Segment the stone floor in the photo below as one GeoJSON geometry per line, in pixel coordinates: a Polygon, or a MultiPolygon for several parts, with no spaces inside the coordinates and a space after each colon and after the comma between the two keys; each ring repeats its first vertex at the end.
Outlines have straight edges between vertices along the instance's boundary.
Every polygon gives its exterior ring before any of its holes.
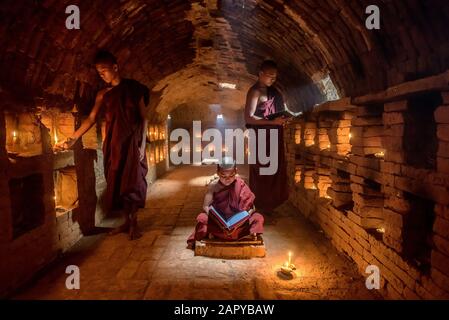
{"type": "MultiPolygon", "coordinates": [[[[215,168],[211,166],[194,167],[184,166],[170,171],[150,187],[146,208],[140,212],[139,222],[144,235],[137,241],[128,241],[125,233],[113,236],[100,235],[85,237],[61,259],[43,272],[26,288],[17,294],[13,299],[380,299],[377,293],[365,289],[365,279],[358,273],[354,264],[335,250],[323,234],[307,221],[287,202],[266,218],[264,238],[268,255],[264,258],[254,258],[250,260],[226,260],[195,256],[191,250],[186,249],[186,239],[194,227],[195,217],[201,208],[206,182],[213,175],[215,168]],[[77,265],[80,269],[81,278],[79,290],[68,290],[65,286],[66,277],[65,268],[69,265],[77,265]],[[287,260],[288,250],[293,252],[293,262],[297,267],[297,276],[291,280],[283,279],[278,273],[281,264],[287,260]]],[[[247,168],[240,168],[241,177],[246,178],[247,168]]]]}

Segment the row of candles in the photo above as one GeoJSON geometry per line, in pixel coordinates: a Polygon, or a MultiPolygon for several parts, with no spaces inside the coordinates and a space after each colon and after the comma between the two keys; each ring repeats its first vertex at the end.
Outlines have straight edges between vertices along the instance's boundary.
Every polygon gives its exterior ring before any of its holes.
{"type": "Polygon", "coordinates": [[[150,164],[153,164],[161,162],[161,161],[165,160],[166,156],[167,150],[166,146],[157,146],[153,147],[150,147],[150,164]]]}
{"type": "Polygon", "coordinates": [[[167,137],[166,136],[165,130],[163,125],[159,126],[155,125],[150,125],[148,129],[148,137],[150,141],[163,140],[167,137]]]}

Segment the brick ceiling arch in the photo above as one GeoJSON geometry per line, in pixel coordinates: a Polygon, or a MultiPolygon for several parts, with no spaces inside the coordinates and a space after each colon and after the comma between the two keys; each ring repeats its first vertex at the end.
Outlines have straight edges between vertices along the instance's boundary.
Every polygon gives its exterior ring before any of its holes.
{"type": "Polygon", "coordinates": [[[402,1],[362,0],[296,0],[225,0],[193,1],[129,0],[117,1],[5,0],[0,3],[0,34],[3,42],[0,47],[1,91],[5,108],[25,104],[34,105],[40,98],[47,104],[71,107],[78,81],[95,90],[101,84],[90,62],[98,48],[106,48],[116,54],[124,74],[143,82],[158,92],[159,111],[166,113],[184,103],[202,107],[213,102],[234,108],[242,108],[246,91],[254,80],[258,66],[265,57],[275,59],[280,67],[279,84],[293,109],[305,109],[324,99],[312,80],[329,73],[341,96],[359,95],[380,90],[392,85],[445,71],[449,65],[449,36],[445,29],[449,11],[449,2],[444,0],[406,0],[402,1]],[[364,26],[365,8],[370,4],[377,4],[381,11],[381,30],[368,31],[364,26]],[[81,31],[65,30],[65,7],[77,3],[81,12],[81,31]],[[238,89],[234,91],[217,88],[220,81],[236,82],[238,89]]]}

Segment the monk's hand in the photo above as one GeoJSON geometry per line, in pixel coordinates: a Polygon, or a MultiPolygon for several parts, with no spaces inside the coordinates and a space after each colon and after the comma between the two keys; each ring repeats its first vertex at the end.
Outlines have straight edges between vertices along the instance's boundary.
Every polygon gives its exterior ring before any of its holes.
{"type": "Polygon", "coordinates": [[[53,151],[63,151],[71,149],[73,147],[77,140],[76,138],[67,138],[67,140],[65,141],[60,142],[54,145],[53,149],[55,150],[53,151]]]}
{"type": "Polygon", "coordinates": [[[282,125],[283,126],[286,120],[284,118],[280,117],[273,120],[273,121],[275,125],[280,125],[280,126],[282,125]]]}
{"type": "Polygon", "coordinates": [[[290,124],[293,120],[293,118],[289,117],[287,118],[285,118],[284,126],[290,124]]]}
{"type": "Polygon", "coordinates": [[[139,159],[141,162],[144,158],[145,156],[145,146],[140,148],[139,149],[139,159]]]}

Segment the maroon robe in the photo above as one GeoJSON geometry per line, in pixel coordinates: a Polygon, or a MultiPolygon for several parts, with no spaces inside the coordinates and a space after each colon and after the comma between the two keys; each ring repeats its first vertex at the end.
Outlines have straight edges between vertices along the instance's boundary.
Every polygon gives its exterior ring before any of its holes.
{"type": "MultiPolygon", "coordinates": [[[[190,236],[187,241],[188,243],[197,240],[201,240],[205,238],[210,234],[217,238],[227,241],[234,241],[254,233],[259,234],[263,233],[263,224],[264,220],[262,215],[254,211],[247,221],[242,225],[233,229],[229,232],[221,228],[215,220],[209,219],[208,214],[203,212],[198,215],[197,220],[197,224],[195,230],[190,236]]],[[[239,212],[244,211],[248,211],[253,207],[254,195],[246,184],[241,178],[237,177],[234,182],[217,192],[214,192],[212,206],[222,213],[227,219],[239,212]]]]}
{"type": "Polygon", "coordinates": [[[120,83],[105,93],[103,100],[105,112],[106,126],[106,132],[103,144],[104,164],[104,169],[107,185],[105,200],[108,210],[119,210],[125,208],[143,208],[145,205],[147,188],[146,175],[148,170],[146,158],[146,155],[142,161],[139,160],[144,127],[143,128],[144,120],[141,115],[139,107],[139,102],[143,96],[146,105],[148,105],[149,99],[149,91],[147,87],[137,81],[129,79],[122,79],[120,83]]]}
{"type": "MultiPolygon", "coordinates": [[[[288,199],[287,173],[284,146],[283,127],[278,125],[251,125],[247,124],[247,128],[255,130],[256,144],[256,156],[258,153],[258,142],[259,138],[258,129],[266,129],[266,153],[270,155],[270,140],[269,129],[276,129],[278,132],[278,171],[273,175],[260,175],[260,167],[269,167],[269,164],[264,165],[260,164],[258,157],[256,157],[256,164],[249,164],[249,186],[254,193],[256,198],[255,203],[256,208],[265,211],[270,211],[288,199]]],[[[269,87],[267,90],[268,96],[268,100],[264,102],[260,102],[256,108],[255,115],[266,119],[268,115],[275,113],[283,108],[283,102],[282,97],[276,89],[269,87]]]]}

